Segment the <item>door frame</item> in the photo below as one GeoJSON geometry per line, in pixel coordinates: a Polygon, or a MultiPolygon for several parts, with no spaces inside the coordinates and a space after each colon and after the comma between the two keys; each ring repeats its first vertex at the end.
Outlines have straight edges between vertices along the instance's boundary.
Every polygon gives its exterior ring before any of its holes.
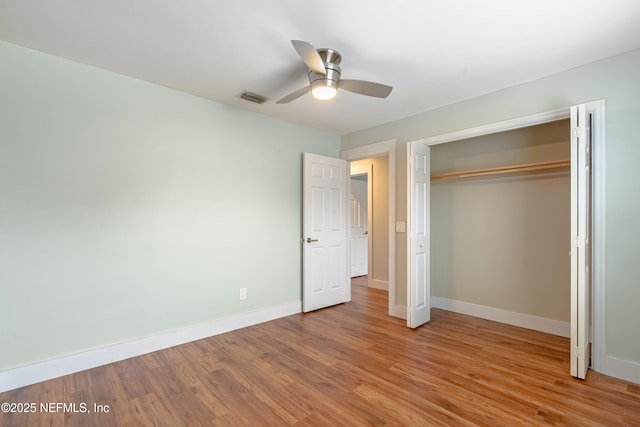
{"type": "MultiPolygon", "coordinates": [[[[367,175],[367,231],[368,235],[367,242],[367,277],[368,275],[367,283],[370,287],[372,282],[371,274],[368,273],[372,271],[373,244],[372,246],[373,238],[373,168],[371,164],[355,167],[355,168],[350,165],[349,175],[352,180],[353,176],[362,175],[367,175]]],[[[351,251],[351,246],[348,251],[351,251]]]]}
{"type": "MultiPolygon", "coordinates": [[[[594,128],[592,150],[592,258],[592,297],[591,302],[592,324],[591,338],[592,344],[592,355],[591,368],[602,373],[606,353],[605,344],[605,207],[606,194],[605,177],[606,154],[605,123],[605,99],[585,103],[589,109],[594,111],[594,128]]],[[[526,127],[569,118],[572,104],[564,108],[530,115],[416,140],[407,143],[407,151],[411,152],[412,145],[425,145],[429,146],[526,127]]],[[[413,182],[407,182],[407,200],[409,205],[412,198],[413,182]]],[[[407,275],[407,295],[411,290],[411,276],[407,275]]],[[[407,220],[407,230],[411,229],[411,219],[409,214],[407,220]]],[[[410,271],[411,261],[407,256],[407,271],[410,271]]],[[[407,156],[407,171],[410,167],[409,160],[407,156]]]]}
{"type": "Polygon", "coordinates": [[[388,314],[395,317],[406,318],[406,304],[397,304],[396,297],[396,249],[395,244],[396,240],[395,235],[396,211],[396,140],[392,139],[368,145],[342,151],[339,157],[348,161],[352,161],[387,156],[388,160],[388,184],[389,210],[388,214],[389,228],[389,263],[388,267],[389,273],[388,314]]]}

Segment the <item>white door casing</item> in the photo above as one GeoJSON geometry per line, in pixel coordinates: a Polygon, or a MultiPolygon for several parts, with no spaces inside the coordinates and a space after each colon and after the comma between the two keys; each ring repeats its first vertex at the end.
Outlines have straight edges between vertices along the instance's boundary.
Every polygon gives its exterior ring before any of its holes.
{"type": "Polygon", "coordinates": [[[303,161],[303,298],[302,310],[307,312],[345,302],[350,299],[349,276],[347,261],[348,251],[347,230],[347,194],[348,170],[346,161],[304,152],[303,161]]]}
{"type": "Polygon", "coordinates": [[[351,277],[363,276],[368,274],[368,242],[369,238],[368,211],[368,182],[351,178],[350,195],[350,229],[351,277]]]}
{"type": "Polygon", "coordinates": [[[586,377],[590,362],[590,332],[591,252],[591,121],[591,116],[587,109],[586,105],[582,104],[571,108],[571,257],[571,352],[570,367],[571,375],[582,379],[586,377]]]}
{"type": "Polygon", "coordinates": [[[416,328],[430,320],[431,299],[430,294],[430,146],[414,144],[408,144],[409,165],[408,170],[408,181],[413,186],[408,205],[409,228],[408,245],[408,282],[407,299],[407,325],[412,328],[416,328]]]}

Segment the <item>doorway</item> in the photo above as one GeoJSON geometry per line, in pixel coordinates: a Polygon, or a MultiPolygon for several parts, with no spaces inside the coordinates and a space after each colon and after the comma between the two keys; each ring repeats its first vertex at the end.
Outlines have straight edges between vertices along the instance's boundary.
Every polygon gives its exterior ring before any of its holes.
{"type": "Polygon", "coordinates": [[[389,292],[389,270],[388,266],[389,252],[389,213],[389,165],[388,156],[377,157],[357,160],[350,163],[352,181],[350,214],[350,248],[352,264],[352,277],[367,275],[367,287],[389,292]]]}
{"type": "Polygon", "coordinates": [[[368,286],[388,290],[388,315],[405,318],[406,308],[404,302],[398,305],[396,297],[396,269],[395,264],[396,252],[395,241],[396,159],[396,140],[390,140],[343,151],[340,158],[353,162],[365,160],[370,161],[385,159],[387,171],[387,183],[379,182],[375,179],[375,162],[372,182],[372,201],[375,209],[375,201],[382,199],[386,203],[378,217],[384,219],[384,225],[376,227],[374,223],[374,232],[369,230],[369,245],[375,246],[373,242],[375,238],[374,234],[383,239],[384,252],[382,256],[377,256],[374,248],[369,258],[368,272],[373,272],[373,278],[367,278],[368,286]],[[377,281],[381,275],[376,275],[378,271],[382,271],[386,280],[377,281]]]}
{"type": "Polygon", "coordinates": [[[372,204],[373,196],[373,163],[368,163],[359,165],[354,162],[350,166],[351,180],[350,185],[349,208],[350,213],[349,220],[349,231],[351,270],[350,278],[359,277],[366,277],[368,280],[369,272],[369,264],[372,256],[372,224],[373,208],[372,204]]]}

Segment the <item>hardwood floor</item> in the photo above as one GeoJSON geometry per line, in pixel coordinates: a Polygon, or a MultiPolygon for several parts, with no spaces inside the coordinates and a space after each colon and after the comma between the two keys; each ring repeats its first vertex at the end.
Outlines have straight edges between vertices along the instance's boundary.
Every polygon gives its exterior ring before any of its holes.
{"type": "Polygon", "coordinates": [[[32,414],[0,413],[1,426],[213,426],[364,426],[475,425],[498,426],[529,425],[640,426],[640,386],[591,372],[584,382],[568,376],[568,339],[435,309],[430,323],[413,331],[401,320],[387,316],[387,292],[367,288],[355,279],[352,302],[316,312],[292,316],[0,394],[0,403],[36,403],[39,409],[32,414]],[[41,412],[40,403],[76,404],[76,411],[41,412]],[[105,413],[94,413],[94,403],[109,411],[105,413]],[[81,412],[85,403],[89,412],[81,412]]]}

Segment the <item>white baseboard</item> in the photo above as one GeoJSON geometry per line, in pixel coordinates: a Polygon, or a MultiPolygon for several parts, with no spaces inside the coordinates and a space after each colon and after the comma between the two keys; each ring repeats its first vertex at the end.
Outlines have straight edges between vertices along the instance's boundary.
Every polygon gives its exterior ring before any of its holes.
{"type": "Polygon", "coordinates": [[[502,309],[451,299],[439,297],[431,297],[431,306],[433,307],[481,318],[539,331],[555,335],[566,337],[570,337],[570,323],[542,317],[521,313],[514,312],[502,309]]]}
{"type": "MultiPolygon", "coordinates": [[[[7,370],[0,372],[0,393],[66,375],[182,344],[250,326],[301,312],[301,302],[297,302],[249,313],[245,313],[139,339],[115,344],[7,370]]],[[[569,336],[569,327],[568,323],[450,299],[432,296],[432,307],[442,309],[567,337],[569,336]]],[[[628,361],[605,355],[600,373],[640,384],[640,363],[628,361]]],[[[407,320],[407,306],[395,304],[389,315],[407,320]]]]}
{"type": "Polygon", "coordinates": [[[7,370],[0,372],[0,393],[32,384],[93,368],[137,356],[250,326],[301,312],[301,302],[295,302],[288,304],[214,320],[201,324],[194,325],[130,341],[118,343],[86,351],[7,370]]]}
{"type": "Polygon", "coordinates": [[[625,360],[610,356],[605,356],[601,368],[599,372],[604,374],[638,384],[640,384],[640,363],[625,360]]]}
{"type": "Polygon", "coordinates": [[[389,290],[389,282],[375,279],[373,279],[368,282],[368,287],[380,290],[387,291],[389,290]]]}

